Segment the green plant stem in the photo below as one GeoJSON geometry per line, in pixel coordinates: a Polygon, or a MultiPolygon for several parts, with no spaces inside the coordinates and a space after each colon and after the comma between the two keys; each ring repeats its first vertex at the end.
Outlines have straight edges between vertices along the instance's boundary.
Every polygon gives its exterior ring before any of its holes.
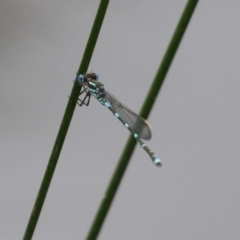
{"type": "MultiPolygon", "coordinates": [[[[161,63],[151,87],[148,93],[140,113],[141,117],[147,118],[151,110],[162,85],[165,77],[173,59],[185,31],[197,4],[198,0],[189,0],[183,12],[175,31],[161,63]]],[[[134,149],[136,142],[134,138],[131,135],[127,142],[124,150],[110,182],[103,199],[100,205],[97,213],[87,236],[86,240],[95,240],[99,233],[109,209],[116,193],[119,185],[127,167],[134,149]]]]}
{"type": "MultiPolygon", "coordinates": [[[[65,138],[73,115],[76,105],[76,100],[78,96],[80,89],[77,85],[75,81],[63,118],[60,127],[49,161],[48,165],[45,172],[35,203],[27,226],[25,232],[23,239],[28,240],[32,239],[33,234],[43,206],[54,172],[65,138]]],[[[106,11],[108,6],[109,0],[102,0],[100,3],[90,35],[88,40],[82,60],[79,68],[77,74],[84,73],[86,72],[90,62],[96,43],[106,11]]]]}

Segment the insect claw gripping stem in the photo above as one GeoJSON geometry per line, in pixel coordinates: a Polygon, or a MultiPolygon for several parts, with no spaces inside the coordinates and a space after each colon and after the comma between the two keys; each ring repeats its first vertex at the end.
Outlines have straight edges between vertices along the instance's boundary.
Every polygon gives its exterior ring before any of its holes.
{"type": "Polygon", "coordinates": [[[77,102],[79,106],[82,106],[83,104],[87,106],[88,106],[90,101],[91,95],[89,91],[87,90],[85,86],[83,86],[84,90],[79,93],[77,102]],[[86,92],[86,94],[83,99],[82,101],[79,97],[79,96],[83,94],[81,93],[83,93],[86,92]],[[85,101],[87,98],[87,103],[85,103],[85,101]]]}

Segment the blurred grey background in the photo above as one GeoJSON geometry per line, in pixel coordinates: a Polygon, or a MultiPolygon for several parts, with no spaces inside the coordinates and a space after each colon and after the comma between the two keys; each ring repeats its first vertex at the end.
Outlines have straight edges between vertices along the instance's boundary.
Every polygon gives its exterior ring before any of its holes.
{"type": "MultiPolygon", "coordinates": [[[[149,119],[152,125],[153,137],[147,144],[162,158],[163,168],[156,168],[147,154],[137,145],[132,160],[98,239],[132,240],[159,239],[171,240],[180,239],[240,239],[240,208],[239,204],[240,166],[239,92],[240,58],[240,5],[238,1],[211,1],[201,0],[198,4],[149,119]]],[[[22,238],[34,204],[63,115],[77,70],[99,5],[99,1],[55,1],[4,0],[0,2],[0,110],[1,114],[0,125],[0,239],[9,240],[22,238]]],[[[119,121],[105,108],[92,98],[89,107],[76,108],[42,212],[34,234],[34,240],[84,239],[88,231],[129,134],[119,121]]],[[[174,1],[160,0],[121,1],[111,0],[91,62],[89,70],[100,74],[100,80],[106,88],[131,109],[138,113],[187,1],[183,0],[174,1]]]]}

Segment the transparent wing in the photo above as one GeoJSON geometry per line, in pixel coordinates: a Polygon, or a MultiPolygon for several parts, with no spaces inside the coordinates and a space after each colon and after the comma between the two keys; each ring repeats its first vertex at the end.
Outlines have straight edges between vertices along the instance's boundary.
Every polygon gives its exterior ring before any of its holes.
{"type": "Polygon", "coordinates": [[[151,137],[151,127],[149,123],[141,117],[125,106],[121,103],[110,93],[105,90],[105,94],[104,99],[110,103],[114,111],[119,114],[124,121],[129,124],[129,125],[133,130],[136,134],[138,134],[140,138],[147,140],[149,140],[151,137]]]}

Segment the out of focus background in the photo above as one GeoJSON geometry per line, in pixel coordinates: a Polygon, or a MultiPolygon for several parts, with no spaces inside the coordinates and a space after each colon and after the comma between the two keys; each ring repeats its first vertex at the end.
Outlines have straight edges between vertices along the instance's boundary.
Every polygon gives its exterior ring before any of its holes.
{"type": "MultiPolygon", "coordinates": [[[[153,131],[153,137],[147,144],[162,158],[163,168],[156,168],[147,154],[137,145],[132,160],[98,239],[130,240],[161,239],[171,240],[180,239],[240,239],[240,199],[239,195],[240,179],[240,115],[239,111],[240,67],[240,5],[238,1],[211,1],[201,0],[198,4],[149,118],[153,131]]],[[[0,114],[0,239],[9,240],[22,238],[46,168],[83,52],[99,5],[99,1],[76,0],[64,1],[48,1],[6,0],[0,2],[0,114]]],[[[88,231],[129,134],[119,121],[93,97],[88,107],[76,108],[42,212],[34,234],[34,240],[84,239],[88,231]]],[[[99,73],[101,81],[105,87],[127,106],[138,113],[140,109],[187,1],[183,0],[174,1],[160,0],[119,1],[111,0],[91,62],[89,70],[99,73]]]]}

